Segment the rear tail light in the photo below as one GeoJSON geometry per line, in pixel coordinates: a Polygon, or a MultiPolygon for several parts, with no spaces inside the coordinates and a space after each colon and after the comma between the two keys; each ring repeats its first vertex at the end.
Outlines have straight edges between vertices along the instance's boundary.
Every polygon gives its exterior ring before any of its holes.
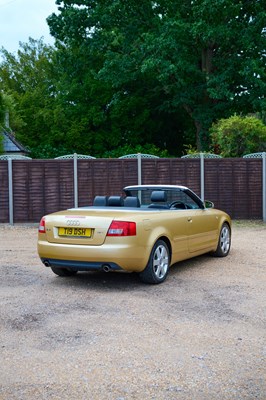
{"type": "Polygon", "coordinates": [[[45,219],[43,216],[42,218],[39,225],[39,230],[38,228],[39,233],[46,233],[45,223],[45,219]]]}
{"type": "Polygon", "coordinates": [[[107,236],[135,236],[136,234],[136,224],[135,222],[119,221],[113,221],[110,226],[107,233],[107,236]]]}

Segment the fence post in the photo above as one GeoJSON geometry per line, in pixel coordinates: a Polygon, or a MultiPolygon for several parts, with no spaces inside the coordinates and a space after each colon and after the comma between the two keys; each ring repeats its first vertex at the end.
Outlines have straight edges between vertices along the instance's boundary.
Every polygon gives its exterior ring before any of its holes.
{"type": "Polygon", "coordinates": [[[13,204],[13,180],[12,163],[12,159],[10,158],[8,158],[8,177],[9,195],[9,221],[10,225],[13,225],[14,223],[13,204]]]}
{"type": "Polygon", "coordinates": [[[266,152],[263,152],[262,155],[262,170],[263,168],[262,175],[262,181],[263,179],[262,185],[262,189],[263,193],[262,194],[263,212],[263,221],[266,222],[266,152]]]}
{"type": "Polygon", "coordinates": [[[141,153],[138,153],[137,156],[137,160],[138,176],[138,185],[141,185],[142,183],[142,173],[141,158],[141,153]]]}
{"type": "Polygon", "coordinates": [[[77,208],[78,206],[78,177],[77,160],[77,155],[78,154],[74,153],[73,163],[74,173],[74,207],[77,208]]]}
{"type": "Polygon", "coordinates": [[[200,174],[201,190],[201,200],[204,201],[205,194],[204,191],[205,187],[204,176],[204,153],[201,152],[200,155],[200,174]]]}

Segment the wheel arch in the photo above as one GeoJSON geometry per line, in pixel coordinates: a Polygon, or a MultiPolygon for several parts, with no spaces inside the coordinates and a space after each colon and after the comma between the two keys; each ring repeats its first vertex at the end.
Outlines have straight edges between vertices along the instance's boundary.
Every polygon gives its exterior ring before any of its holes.
{"type": "Polygon", "coordinates": [[[149,260],[144,270],[139,273],[140,280],[145,283],[156,284],[162,283],[166,279],[170,265],[171,261],[171,244],[169,240],[166,236],[160,235],[155,241],[152,249],[150,255],[149,260]]]}
{"type": "Polygon", "coordinates": [[[171,243],[168,237],[164,235],[159,237],[158,237],[154,244],[159,240],[161,240],[165,242],[168,247],[169,251],[170,261],[169,263],[171,264],[172,256],[172,248],[171,243]]]}
{"type": "Polygon", "coordinates": [[[230,230],[230,233],[232,233],[232,228],[231,219],[229,218],[224,218],[226,217],[220,219],[219,229],[219,233],[221,229],[223,225],[223,224],[227,224],[230,230]]]}
{"type": "Polygon", "coordinates": [[[216,257],[224,257],[228,255],[230,251],[231,245],[231,236],[232,228],[230,223],[225,217],[222,221],[219,233],[219,235],[216,248],[211,254],[216,257]],[[223,229],[225,226],[227,230],[228,228],[229,235],[227,235],[226,230],[224,234],[223,229]],[[222,234],[223,231],[223,236],[222,234]]]}
{"type": "Polygon", "coordinates": [[[228,218],[224,215],[219,218],[219,222],[217,228],[217,237],[216,246],[218,245],[220,234],[222,227],[226,223],[229,228],[231,237],[232,235],[232,226],[230,217],[228,215],[228,218]]]}
{"type": "Polygon", "coordinates": [[[149,232],[149,234],[147,238],[147,246],[150,250],[150,252],[151,252],[155,244],[158,240],[162,240],[167,244],[169,251],[170,261],[171,263],[172,257],[172,247],[171,240],[168,238],[171,237],[170,232],[166,229],[162,229],[162,227],[152,227],[152,228],[149,232]]]}

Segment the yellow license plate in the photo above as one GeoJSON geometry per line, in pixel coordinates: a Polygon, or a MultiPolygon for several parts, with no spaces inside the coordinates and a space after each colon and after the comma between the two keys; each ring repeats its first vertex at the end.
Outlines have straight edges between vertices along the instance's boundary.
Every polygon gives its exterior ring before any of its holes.
{"type": "Polygon", "coordinates": [[[85,228],[69,227],[63,228],[65,227],[60,227],[58,231],[59,236],[63,236],[78,237],[83,237],[90,238],[92,233],[92,230],[89,228],[85,228]]]}

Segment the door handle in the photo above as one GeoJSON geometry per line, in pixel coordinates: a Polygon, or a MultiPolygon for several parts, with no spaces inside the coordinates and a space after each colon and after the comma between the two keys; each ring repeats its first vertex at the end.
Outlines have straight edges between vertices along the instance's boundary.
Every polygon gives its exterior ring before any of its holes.
{"type": "Polygon", "coordinates": [[[188,222],[192,222],[192,218],[190,216],[187,220],[188,222]]]}

